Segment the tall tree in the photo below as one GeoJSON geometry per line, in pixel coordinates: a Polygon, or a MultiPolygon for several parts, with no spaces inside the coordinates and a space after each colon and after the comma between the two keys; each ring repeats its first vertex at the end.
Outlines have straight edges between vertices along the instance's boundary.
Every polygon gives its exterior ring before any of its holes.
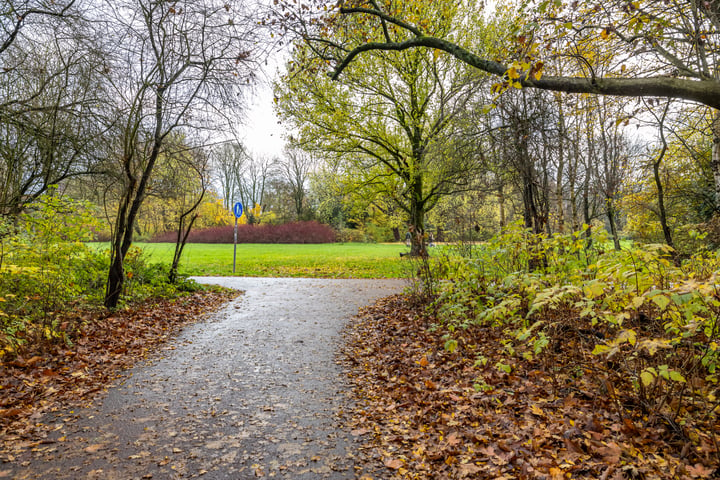
{"type": "Polygon", "coordinates": [[[237,181],[249,158],[242,144],[235,142],[227,142],[213,149],[213,159],[212,163],[216,181],[219,185],[223,203],[226,209],[232,209],[235,200],[238,187],[237,181]]]}
{"type": "MultiPolygon", "coordinates": [[[[278,108],[282,115],[298,128],[301,144],[334,156],[346,173],[356,180],[358,188],[372,186],[371,190],[394,200],[406,214],[410,228],[414,231],[411,255],[425,255],[425,217],[443,195],[469,188],[471,175],[477,164],[478,156],[465,154],[451,139],[455,120],[472,96],[477,84],[472,76],[468,76],[465,68],[427,51],[411,51],[399,53],[379,53],[367,56],[350,66],[340,82],[332,82],[324,73],[326,62],[314,56],[320,53],[312,43],[297,45],[283,83],[276,86],[278,108]]],[[[449,31],[458,13],[448,1],[420,6],[429,15],[431,10],[444,18],[441,28],[449,31]]],[[[366,25],[351,18],[334,25],[330,42],[340,43],[366,25]]],[[[385,33],[381,25],[367,33],[373,37],[382,37],[385,33]]]]}
{"type": "Polygon", "coordinates": [[[269,186],[276,173],[276,168],[277,160],[261,154],[254,154],[248,153],[246,161],[243,168],[236,172],[235,184],[236,188],[235,194],[237,199],[245,206],[244,214],[248,224],[252,225],[260,223],[262,214],[265,209],[266,195],[269,189],[269,186]]]}
{"type": "Polygon", "coordinates": [[[102,82],[102,53],[94,45],[94,38],[87,22],[73,6],[73,2],[27,2],[6,2],[0,21],[5,36],[0,47],[0,176],[0,214],[15,215],[50,188],[73,177],[98,172],[102,135],[107,131],[104,104],[105,92],[102,82]]]}
{"type": "MultiPolygon", "coordinates": [[[[327,6],[319,0],[304,0],[296,10],[286,1],[282,5],[295,13],[284,18],[303,19],[296,31],[322,48],[323,58],[334,65],[333,78],[337,78],[360,57],[379,51],[404,51],[418,47],[442,51],[475,68],[499,77],[496,92],[513,87],[530,87],[555,91],[636,97],[663,97],[690,100],[715,109],[713,160],[716,194],[716,209],[720,210],[720,76],[718,72],[720,56],[720,2],[672,0],[660,2],[630,2],[626,0],[599,2],[592,0],[543,0],[501,3],[503,10],[515,7],[519,15],[502,40],[508,45],[505,55],[498,59],[485,55],[475,44],[455,38],[454,33],[435,28],[442,20],[395,2],[372,0],[341,0],[327,13],[327,6]],[[566,49],[567,44],[578,46],[589,42],[607,42],[608,48],[618,54],[613,67],[599,72],[595,67],[598,59],[578,49],[566,49]],[[324,33],[346,16],[363,18],[364,29],[358,29],[353,37],[335,43],[324,33]],[[579,74],[561,75],[546,67],[546,59],[560,55],[577,66],[579,74]],[[371,34],[373,28],[383,28],[384,35],[381,39],[371,34]],[[642,65],[642,71],[637,71],[629,65],[642,65]],[[320,12],[309,18],[305,12],[320,12]]],[[[483,2],[468,1],[471,9],[479,10],[483,2]]]]}
{"type": "Polygon", "coordinates": [[[172,134],[201,128],[213,120],[215,104],[229,109],[238,104],[238,83],[251,79],[250,54],[253,44],[253,23],[245,12],[232,10],[229,4],[212,0],[180,0],[172,2],[159,2],[148,0],[128,0],[106,4],[107,26],[114,28],[113,37],[112,67],[117,69],[111,81],[122,121],[118,133],[116,158],[122,174],[123,184],[111,240],[111,261],[105,299],[106,308],[115,308],[120,298],[124,280],[123,261],[132,242],[133,228],[144,199],[155,166],[164,144],[172,134]]]}
{"type": "Polygon", "coordinates": [[[295,217],[298,220],[302,220],[305,215],[307,207],[307,188],[308,178],[316,162],[315,158],[310,154],[296,147],[290,146],[285,151],[284,158],[278,163],[278,170],[280,175],[289,188],[289,193],[293,202],[295,217]]]}

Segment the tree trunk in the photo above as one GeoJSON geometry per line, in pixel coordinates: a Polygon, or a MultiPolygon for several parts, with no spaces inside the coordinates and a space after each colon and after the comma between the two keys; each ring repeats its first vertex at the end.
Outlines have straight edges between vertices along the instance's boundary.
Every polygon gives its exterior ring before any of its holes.
{"type": "Polygon", "coordinates": [[[621,249],[617,227],[617,213],[614,196],[616,188],[616,183],[615,179],[616,175],[610,163],[610,145],[604,123],[604,115],[600,120],[601,147],[602,149],[602,163],[604,179],[605,202],[606,212],[615,250],[620,251],[621,249]]]}
{"type": "MultiPolygon", "coordinates": [[[[110,308],[115,308],[119,301],[123,289],[124,281],[124,259],[129,247],[124,247],[126,238],[132,237],[132,226],[127,223],[127,213],[130,207],[132,200],[132,196],[135,191],[135,179],[127,169],[126,171],[129,183],[124,193],[119,207],[115,224],[115,228],[112,233],[111,246],[111,261],[106,288],[106,292],[104,302],[105,307],[110,308]]],[[[128,166],[132,160],[129,158],[123,163],[128,166]]]]}
{"type": "Polygon", "coordinates": [[[716,110],[713,125],[713,138],[711,162],[711,167],[714,179],[715,195],[715,208],[716,214],[720,213],[720,110],[716,110]]]}
{"type": "Polygon", "coordinates": [[[505,201],[504,189],[501,183],[498,188],[498,201],[499,205],[500,223],[500,228],[501,230],[505,228],[506,224],[505,201]]]}
{"type": "MultiPolygon", "coordinates": [[[[135,222],[143,200],[147,181],[141,181],[137,191],[133,197],[132,192],[128,192],[126,203],[130,203],[130,207],[127,216],[119,214],[117,223],[113,248],[111,266],[109,273],[104,304],[106,308],[113,309],[117,307],[124,285],[124,259],[132,244],[133,232],[135,222]]],[[[146,174],[149,178],[150,171],[146,174]]]]}
{"type": "MultiPolygon", "coordinates": [[[[148,157],[139,182],[131,171],[133,159],[132,154],[127,154],[124,160],[125,174],[129,181],[128,186],[123,195],[123,199],[116,222],[116,229],[113,235],[111,254],[111,265],[108,276],[104,306],[109,309],[116,308],[123,290],[124,280],[124,259],[132,243],[133,229],[144,198],[146,189],[153,169],[160,152],[162,141],[161,129],[162,123],[160,116],[162,105],[162,98],[158,98],[157,102],[156,119],[157,125],[153,145],[148,157]]],[[[158,93],[158,97],[162,94],[158,93]]]]}
{"type": "Polygon", "coordinates": [[[535,234],[543,233],[544,227],[544,222],[543,213],[538,204],[539,194],[532,165],[528,164],[526,167],[523,182],[523,189],[522,193],[524,208],[524,217],[525,227],[531,230],[535,234]]]}
{"type": "Polygon", "coordinates": [[[558,101],[559,109],[559,124],[558,147],[558,163],[555,189],[557,217],[557,228],[559,233],[564,233],[565,218],[564,211],[563,178],[565,163],[565,151],[564,146],[565,124],[564,114],[562,106],[562,100],[561,97],[558,101]]]}
{"type": "Polygon", "coordinates": [[[399,227],[393,227],[392,229],[394,241],[398,243],[401,239],[400,234],[399,227]]]}
{"type": "Polygon", "coordinates": [[[423,197],[423,180],[421,175],[417,174],[413,178],[413,183],[411,187],[412,192],[410,209],[411,237],[411,248],[410,255],[423,257],[427,256],[427,252],[425,239],[424,220],[425,215],[423,197]]]}
{"type": "Polygon", "coordinates": [[[530,229],[533,233],[537,234],[542,232],[542,224],[536,200],[536,191],[532,179],[526,177],[523,181],[523,192],[522,192],[524,208],[524,223],[526,228],[530,229]]]}
{"type": "Polygon", "coordinates": [[[595,159],[594,139],[592,134],[592,130],[588,127],[587,132],[588,151],[585,171],[585,175],[582,188],[583,216],[584,222],[587,226],[586,235],[586,247],[589,248],[592,246],[592,234],[590,208],[590,183],[592,172],[592,166],[595,159]]]}
{"type": "Polygon", "coordinates": [[[664,202],[664,190],[660,175],[660,164],[666,150],[666,146],[664,145],[656,162],[653,163],[653,172],[657,190],[658,214],[666,244],[674,249],[674,243],[671,231],[668,224],[666,210],[664,202]]]}
{"type": "Polygon", "coordinates": [[[181,257],[189,235],[193,225],[198,216],[197,214],[192,215],[186,229],[185,228],[184,221],[185,217],[198,207],[194,207],[191,211],[184,213],[181,217],[178,227],[178,232],[174,255],[168,276],[168,279],[171,284],[175,284],[177,280],[177,273],[181,257]]]}
{"type": "Polygon", "coordinates": [[[168,280],[172,284],[176,283],[177,279],[177,271],[182,254],[193,225],[199,215],[195,213],[203,201],[206,191],[205,180],[200,173],[202,184],[202,192],[192,206],[186,211],[181,214],[178,223],[178,231],[174,255],[168,276],[168,280]],[[191,217],[186,227],[185,225],[185,219],[191,217]]]}
{"type": "Polygon", "coordinates": [[[552,234],[552,227],[550,223],[550,191],[549,170],[546,163],[544,166],[542,193],[542,200],[540,213],[539,213],[542,225],[541,226],[550,237],[552,234]]]}
{"type": "Polygon", "coordinates": [[[611,197],[606,197],[606,203],[607,215],[613,240],[615,250],[620,252],[621,248],[617,227],[617,212],[615,208],[614,199],[611,197]]]}
{"type": "Polygon", "coordinates": [[[586,172],[586,178],[583,185],[582,202],[583,200],[583,211],[584,223],[588,226],[585,235],[587,240],[586,244],[587,248],[592,247],[592,231],[590,213],[589,185],[589,177],[586,172]]]}
{"type": "Polygon", "coordinates": [[[578,208],[576,182],[577,184],[577,174],[579,158],[579,148],[576,141],[575,143],[574,152],[574,157],[570,161],[568,169],[570,201],[570,212],[573,232],[579,230],[580,223],[578,219],[578,208]]]}
{"type": "Polygon", "coordinates": [[[660,168],[668,147],[664,132],[664,124],[671,102],[667,102],[661,116],[655,116],[659,125],[659,134],[662,146],[657,158],[652,163],[653,175],[657,191],[658,216],[661,226],[666,244],[674,249],[674,244],[671,231],[668,224],[666,210],[664,200],[664,188],[660,173],[660,168]]]}
{"type": "MultiPolygon", "coordinates": [[[[674,249],[674,243],[671,231],[668,224],[666,210],[664,200],[664,189],[660,174],[660,167],[667,150],[667,144],[663,130],[663,124],[661,120],[660,129],[660,135],[662,143],[662,148],[657,158],[653,163],[653,170],[654,178],[657,190],[658,214],[666,244],[674,249]]],[[[714,143],[713,150],[713,158],[715,155],[715,147],[718,143],[714,143]]],[[[663,114],[662,120],[664,120],[664,116],[663,114]]],[[[718,140],[716,136],[714,140],[718,140]]]]}

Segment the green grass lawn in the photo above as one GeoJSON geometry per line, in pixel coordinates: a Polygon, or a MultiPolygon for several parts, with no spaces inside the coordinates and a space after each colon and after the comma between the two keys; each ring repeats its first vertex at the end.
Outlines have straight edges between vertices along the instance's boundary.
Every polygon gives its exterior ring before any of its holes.
{"type": "MultiPolygon", "coordinates": [[[[345,244],[237,244],[236,276],[313,277],[348,278],[402,278],[407,276],[410,261],[405,258],[401,259],[399,253],[409,250],[402,244],[370,244],[349,243],[345,244]]],[[[185,248],[179,269],[180,273],[189,275],[228,276],[233,275],[233,244],[188,244],[185,248]]],[[[150,262],[170,264],[175,244],[163,243],[136,243],[148,256],[150,262]]]]}

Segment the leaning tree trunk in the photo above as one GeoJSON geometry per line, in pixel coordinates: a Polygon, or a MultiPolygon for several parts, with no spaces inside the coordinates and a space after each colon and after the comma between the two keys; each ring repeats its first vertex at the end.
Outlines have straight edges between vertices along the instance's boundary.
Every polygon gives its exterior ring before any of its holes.
{"type": "Polygon", "coordinates": [[[194,223],[199,215],[197,211],[205,196],[206,192],[205,181],[201,174],[202,186],[202,191],[192,206],[186,211],[181,214],[178,220],[178,229],[174,254],[169,273],[167,278],[171,284],[175,284],[177,280],[178,268],[181,257],[194,223]]]}
{"type": "Polygon", "coordinates": [[[116,308],[123,290],[125,273],[124,270],[124,258],[130,246],[132,235],[132,225],[128,223],[128,213],[131,209],[133,201],[133,195],[136,191],[134,176],[128,174],[129,183],[123,196],[118,211],[114,229],[111,241],[111,262],[108,274],[104,304],[108,308],[116,308]]]}
{"type": "Polygon", "coordinates": [[[168,279],[171,284],[176,284],[179,264],[185,246],[195,220],[198,218],[198,213],[191,216],[187,226],[185,224],[185,219],[194,209],[189,212],[184,213],[181,217],[178,227],[178,231],[173,259],[171,265],[168,275],[168,279]]]}
{"type": "MultiPolygon", "coordinates": [[[[668,103],[660,120],[660,137],[662,144],[661,150],[653,163],[653,173],[657,191],[658,214],[665,240],[668,246],[675,249],[671,231],[668,224],[664,198],[664,189],[660,174],[660,166],[667,151],[667,142],[664,133],[664,121],[669,108],[669,103],[668,103]]],[[[713,162],[716,153],[715,149],[716,142],[713,148],[713,162]]],[[[718,176],[716,172],[715,176],[716,180],[716,189],[718,188],[717,183],[718,176]]],[[[719,138],[715,135],[715,139],[719,138]]]]}
{"type": "Polygon", "coordinates": [[[674,243],[667,219],[667,215],[664,200],[664,190],[659,171],[660,163],[666,149],[664,145],[662,152],[657,161],[653,163],[653,170],[657,191],[658,213],[666,244],[674,249],[674,243]]]}
{"type": "MultiPolygon", "coordinates": [[[[116,308],[121,296],[124,284],[124,260],[132,243],[133,229],[143,202],[148,183],[162,146],[162,136],[160,132],[161,123],[158,118],[158,126],[155,133],[155,139],[139,181],[139,183],[131,172],[133,157],[128,154],[125,159],[125,170],[129,183],[124,193],[123,198],[116,222],[116,228],[113,234],[111,253],[111,265],[109,271],[104,306],[110,309],[116,308]]],[[[162,100],[158,100],[159,105],[162,100]]]]}
{"type": "Polygon", "coordinates": [[[147,181],[143,175],[143,181],[139,182],[141,186],[135,192],[131,191],[126,194],[124,204],[129,205],[127,209],[123,208],[121,213],[119,213],[115,231],[113,237],[113,246],[111,250],[111,266],[109,271],[104,304],[106,308],[112,309],[116,308],[123,290],[125,277],[124,270],[124,260],[132,244],[133,230],[144,196],[147,181]]]}

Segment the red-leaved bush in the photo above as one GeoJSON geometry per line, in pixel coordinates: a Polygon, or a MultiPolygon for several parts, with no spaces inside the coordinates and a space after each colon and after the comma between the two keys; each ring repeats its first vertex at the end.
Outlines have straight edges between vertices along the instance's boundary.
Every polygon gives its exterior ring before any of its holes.
{"type": "MultiPolygon", "coordinates": [[[[304,222],[296,222],[279,225],[238,225],[238,243],[271,243],[294,244],[321,243],[331,243],[336,241],[336,232],[330,227],[315,221],[308,221],[304,222]]],[[[191,232],[188,239],[188,243],[233,243],[234,226],[223,226],[221,227],[212,227],[191,232]]],[[[155,243],[176,242],[177,232],[168,232],[155,236],[149,241],[155,243]]]]}

